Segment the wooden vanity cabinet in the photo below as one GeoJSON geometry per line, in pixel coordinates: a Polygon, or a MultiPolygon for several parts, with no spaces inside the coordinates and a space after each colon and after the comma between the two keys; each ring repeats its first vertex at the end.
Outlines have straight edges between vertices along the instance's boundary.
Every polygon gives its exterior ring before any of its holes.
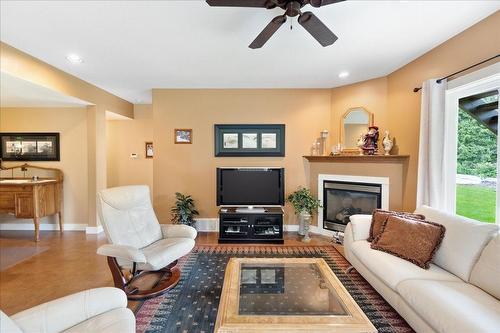
{"type": "Polygon", "coordinates": [[[57,180],[42,180],[42,181],[22,183],[23,184],[1,184],[0,189],[0,214],[12,214],[17,218],[33,218],[35,229],[35,241],[39,241],[39,230],[40,218],[57,214],[58,216],[60,230],[63,231],[62,208],[62,182],[57,180]]]}

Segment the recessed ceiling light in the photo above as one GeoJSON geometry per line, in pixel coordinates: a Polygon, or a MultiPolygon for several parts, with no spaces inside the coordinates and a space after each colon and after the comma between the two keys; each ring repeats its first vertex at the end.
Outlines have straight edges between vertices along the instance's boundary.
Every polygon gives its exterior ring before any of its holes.
{"type": "Polygon", "coordinates": [[[349,76],[349,72],[345,71],[341,72],[340,72],[338,76],[340,78],[345,78],[349,76]]]}
{"type": "Polygon", "coordinates": [[[66,56],[66,59],[72,63],[78,64],[83,62],[83,59],[79,56],[75,54],[70,54],[66,56]]]}

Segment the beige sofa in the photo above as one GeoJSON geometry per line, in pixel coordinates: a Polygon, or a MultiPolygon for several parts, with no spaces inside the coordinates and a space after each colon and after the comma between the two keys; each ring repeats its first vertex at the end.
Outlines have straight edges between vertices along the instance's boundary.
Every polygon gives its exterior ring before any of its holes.
{"type": "Polygon", "coordinates": [[[466,218],[441,212],[425,206],[415,212],[425,215],[428,220],[443,224],[446,228],[445,236],[428,271],[409,262],[381,251],[372,250],[367,240],[371,222],[371,215],[353,215],[346,229],[344,243],[346,257],[352,265],[396,310],[417,332],[478,333],[482,332],[493,333],[500,332],[500,237],[498,225],[482,223],[466,218]]]}
{"type": "Polygon", "coordinates": [[[134,313],[127,306],[127,299],[125,293],[120,289],[108,287],[87,290],[51,301],[26,310],[9,317],[0,310],[0,333],[56,333],[60,332],[71,333],[93,333],[97,332],[116,333],[135,333],[136,326],[134,313]]]}

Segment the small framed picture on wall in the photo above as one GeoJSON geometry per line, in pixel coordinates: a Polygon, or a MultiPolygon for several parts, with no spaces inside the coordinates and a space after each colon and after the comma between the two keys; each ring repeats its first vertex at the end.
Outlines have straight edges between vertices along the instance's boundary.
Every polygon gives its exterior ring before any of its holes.
{"type": "Polygon", "coordinates": [[[153,142],[146,142],[145,145],[145,157],[148,158],[153,158],[154,155],[154,151],[153,142]]]}
{"type": "Polygon", "coordinates": [[[174,132],[174,143],[177,144],[192,144],[192,129],[175,129],[174,132]]]}

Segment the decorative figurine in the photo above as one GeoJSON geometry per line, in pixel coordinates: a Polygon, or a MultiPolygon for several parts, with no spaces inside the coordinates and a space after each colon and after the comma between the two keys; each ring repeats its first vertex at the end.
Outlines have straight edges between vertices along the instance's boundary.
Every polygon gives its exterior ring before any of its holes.
{"type": "Polygon", "coordinates": [[[363,151],[364,141],[365,143],[364,136],[366,136],[362,133],[361,132],[359,139],[357,140],[356,145],[357,146],[359,151],[359,155],[361,156],[363,155],[363,151]]]}
{"type": "Polygon", "coordinates": [[[384,147],[385,155],[390,155],[390,151],[392,150],[394,144],[392,139],[390,138],[389,131],[385,130],[385,135],[382,142],[384,147]]]}
{"type": "Polygon", "coordinates": [[[364,144],[362,148],[365,155],[373,155],[377,153],[378,151],[378,143],[379,135],[378,126],[369,126],[368,130],[369,129],[367,134],[365,134],[364,139],[364,144]]]}

